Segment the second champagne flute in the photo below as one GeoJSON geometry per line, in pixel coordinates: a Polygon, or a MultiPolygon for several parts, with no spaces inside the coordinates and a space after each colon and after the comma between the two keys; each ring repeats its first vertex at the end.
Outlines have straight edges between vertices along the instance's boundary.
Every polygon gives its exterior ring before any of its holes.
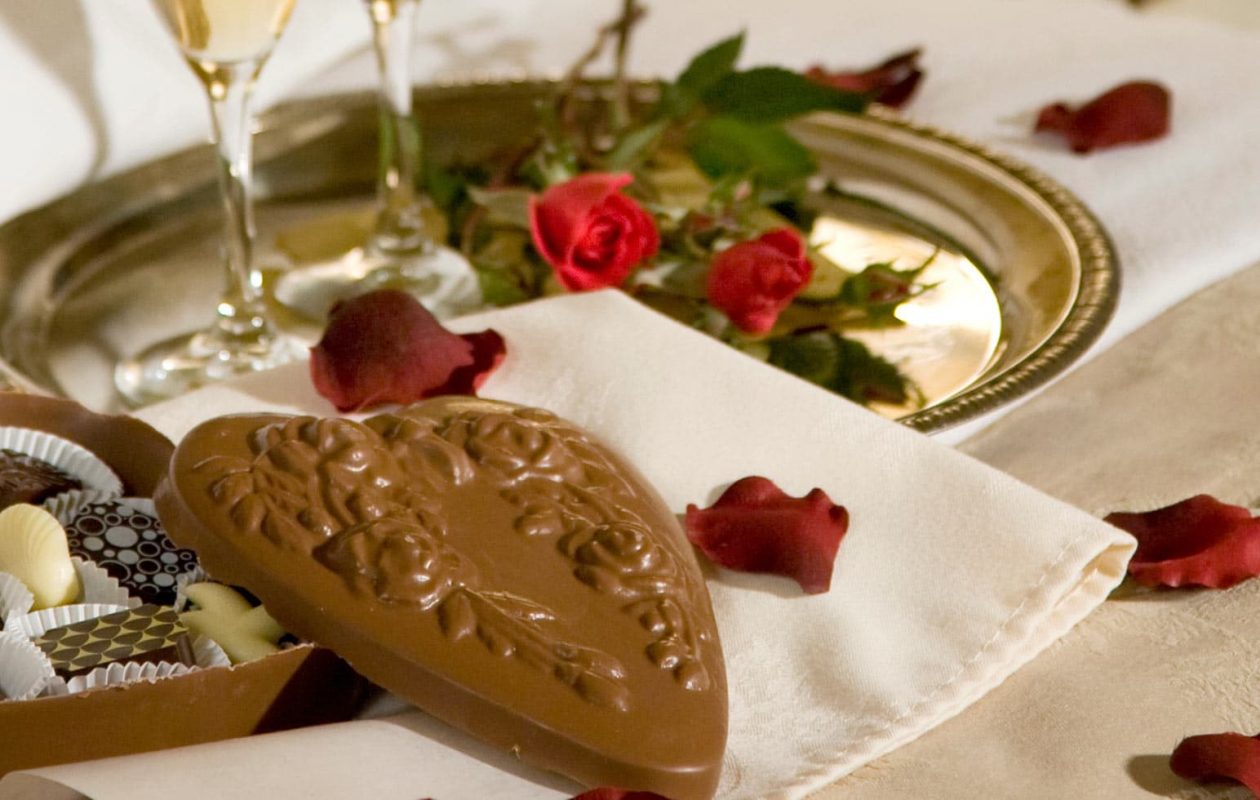
{"type": "Polygon", "coordinates": [[[336,300],[379,288],[395,288],[411,293],[441,319],[478,309],[483,302],[477,275],[463,255],[436,240],[425,215],[433,209],[423,189],[424,169],[423,134],[412,104],[411,60],[416,16],[421,0],[365,0],[373,31],[373,46],[379,73],[378,93],[380,146],[375,222],[366,244],[335,262],[292,268],[276,282],[276,300],[316,320],[321,320],[336,300]]]}

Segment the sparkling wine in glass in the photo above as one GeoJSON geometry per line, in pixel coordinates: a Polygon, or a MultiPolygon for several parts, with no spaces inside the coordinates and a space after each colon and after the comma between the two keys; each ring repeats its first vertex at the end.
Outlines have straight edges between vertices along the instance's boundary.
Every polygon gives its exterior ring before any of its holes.
{"type": "Polygon", "coordinates": [[[160,16],[174,36],[186,60],[207,92],[212,118],[212,137],[217,153],[218,179],[225,222],[222,256],[226,271],[226,286],[216,309],[216,318],[208,328],[158,343],[116,365],[115,384],[126,401],[136,406],[178,395],[200,385],[283,364],[302,353],[298,343],[277,331],[265,304],[261,274],[253,262],[254,230],[252,195],[251,97],[255,81],[288,21],[296,0],[153,0],[160,16]]]}
{"type": "Polygon", "coordinates": [[[414,295],[441,319],[478,309],[483,304],[479,281],[467,260],[459,253],[437,241],[426,218],[432,204],[423,189],[424,153],[422,132],[413,107],[410,68],[416,16],[421,0],[358,0],[366,4],[373,30],[373,45],[379,73],[378,98],[380,124],[380,145],[375,222],[371,233],[363,246],[334,261],[291,269],[278,280],[274,293],[278,301],[310,318],[321,321],[335,301],[378,288],[398,288],[414,295]]]}

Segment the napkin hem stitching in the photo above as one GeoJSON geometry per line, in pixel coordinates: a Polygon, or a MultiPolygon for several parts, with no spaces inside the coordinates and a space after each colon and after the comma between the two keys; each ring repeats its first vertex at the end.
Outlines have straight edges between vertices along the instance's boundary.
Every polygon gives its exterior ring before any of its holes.
{"type": "Polygon", "coordinates": [[[837,762],[842,765],[847,750],[850,762],[877,737],[881,736],[925,707],[938,702],[942,693],[956,682],[984,656],[1007,632],[1010,627],[1019,620],[1024,609],[1080,543],[1093,537],[1095,533],[1087,531],[1068,542],[1047,566],[1040,577],[1020,603],[998,627],[988,640],[948,678],[929,691],[926,696],[894,718],[890,719],[843,750],[837,751],[830,757],[833,762],[799,774],[778,794],[783,797],[787,792],[820,788],[812,784],[820,777],[837,779],[844,774],[833,774],[837,769],[837,762]]]}

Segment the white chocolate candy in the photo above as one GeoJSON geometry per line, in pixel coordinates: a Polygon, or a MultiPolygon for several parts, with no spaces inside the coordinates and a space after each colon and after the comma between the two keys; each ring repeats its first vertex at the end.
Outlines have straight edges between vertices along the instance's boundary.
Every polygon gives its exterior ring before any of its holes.
{"type": "Polygon", "coordinates": [[[194,634],[205,636],[220,645],[234,664],[254,660],[278,651],[278,642],[285,632],[262,606],[252,607],[246,599],[230,587],[221,584],[205,582],[190,584],[184,588],[184,594],[197,608],[180,615],[181,622],[194,634]]]}
{"type": "Polygon", "coordinates": [[[27,504],[16,504],[0,512],[0,571],[11,574],[25,585],[34,597],[34,610],[72,603],[80,595],[81,587],[70,555],[66,533],[56,518],[41,508],[27,504]]]}

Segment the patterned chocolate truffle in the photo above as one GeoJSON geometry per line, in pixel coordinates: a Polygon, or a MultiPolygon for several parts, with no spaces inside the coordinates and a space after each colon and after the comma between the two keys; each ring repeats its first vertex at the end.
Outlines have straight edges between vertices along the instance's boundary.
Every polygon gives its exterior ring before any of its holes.
{"type": "Polygon", "coordinates": [[[135,608],[49,630],[33,642],[46,654],[57,674],[66,679],[112,663],[133,662],[152,662],[193,663],[188,633],[173,608],[147,604],[135,608]]]}
{"type": "Polygon", "coordinates": [[[19,503],[39,504],[50,497],[69,491],[82,488],[81,482],[46,462],[28,455],[7,449],[0,449],[0,510],[19,503]]]}
{"type": "Polygon", "coordinates": [[[167,536],[159,520],[142,507],[143,501],[112,499],[87,503],[79,508],[65,526],[71,553],[81,558],[93,561],[104,569],[131,593],[146,602],[172,606],[176,598],[176,578],[197,565],[196,555],[190,550],[178,548],[167,536]]]}

